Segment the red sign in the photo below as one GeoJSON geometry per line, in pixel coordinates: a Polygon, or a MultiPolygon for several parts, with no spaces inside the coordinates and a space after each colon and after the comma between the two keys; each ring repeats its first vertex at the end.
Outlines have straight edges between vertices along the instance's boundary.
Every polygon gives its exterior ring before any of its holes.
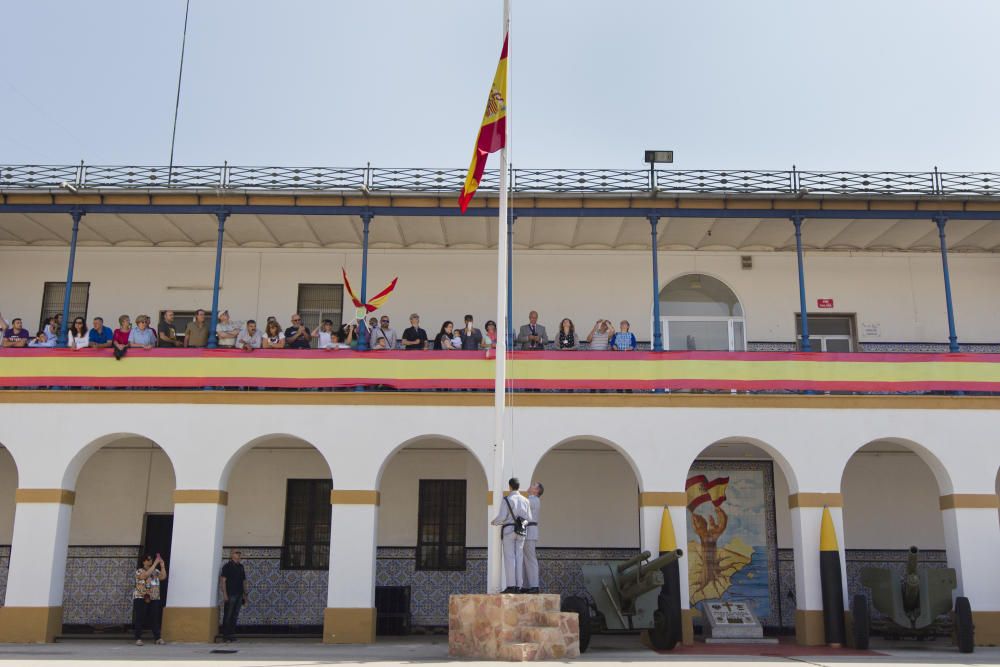
{"type": "Polygon", "coordinates": [[[833,299],[817,299],[817,304],[818,308],[822,308],[831,309],[834,307],[834,303],[833,299]]]}

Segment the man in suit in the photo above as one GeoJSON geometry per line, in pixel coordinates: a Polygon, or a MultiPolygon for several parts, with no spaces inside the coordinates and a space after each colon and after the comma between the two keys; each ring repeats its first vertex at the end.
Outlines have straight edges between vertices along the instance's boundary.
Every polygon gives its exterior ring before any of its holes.
{"type": "Polygon", "coordinates": [[[545,327],[537,323],[538,317],[537,311],[531,311],[529,314],[529,323],[520,327],[517,342],[521,347],[522,350],[542,350],[548,342],[545,327]]]}

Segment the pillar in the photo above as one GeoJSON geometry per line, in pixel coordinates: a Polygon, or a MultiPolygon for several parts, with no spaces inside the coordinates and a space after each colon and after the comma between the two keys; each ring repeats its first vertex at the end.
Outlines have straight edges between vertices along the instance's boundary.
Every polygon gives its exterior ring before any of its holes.
{"type": "Polygon", "coordinates": [[[366,644],[375,642],[376,611],[374,603],[378,507],[380,500],[377,490],[347,490],[333,489],[331,493],[332,521],[327,608],[324,612],[323,642],[333,644],[366,644]]]}
{"type": "Polygon", "coordinates": [[[76,209],[71,211],[72,221],[72,227],[67,274],[67,278],[65,286],[61,325],[57,335],[57,345],[61,348],[65,348],[67,344],[67,333],[69,325],[69,312],[71,297],[79,226],[81,219],[84,214],[81,210],[76,209]]]}
{"type": "MultiPolygon", "coordinates": [[[[361,216],[363,227],[362,252],[362,268],[360,292],[360,299],[363,304],[367,303],[367,285],[369,238],[370,224],[374,216],[370,213],[365,212],[361,216]]],[[[360,351],[368,349],[369,341],[366,328],[367,324],[364,320],[358,327],[358,345],[357,349],[360,351]]],[[[362,317],[367,321],[367,314],[362,304],[361,311],[365,313],[362,317]]]]}
{"type": "Polygon", "coordinates": [[[61,631],[62,621],[62,601],[72,508],[76,497],[74,491],[58,488],[21,488],[16,491],[16,507],[5,606],[0,607],[0,642],[17,643],[35,643],[52,642],[61,631]]]}
{"type": "Polygon", "coordinates": [[[658,263],[658,230],[659,216],[651,213],[648,217],[651,228],[651,248],[653,300],[653,351],[663,351],[663,346],[661,322],[659,288],[658,263]]]}
{"type": "Polygon", "coordinates": [[[797,258],[798,280],[801,320],[801,327],[802,341],[801,350],[805,352],[811,352],[811,345],[809,339],[808,321],[802,245],[801,232],[801,228],[804,218],[800,215],[796,215],[791,218],[795,229],[796,250],[797,258]]]}
{"type": "Polygon", "coordinates": [[[659,554],[660,540],[660,530],[662,521],[663,509],[668,507],[673,525],[676,545],[685,551],[685,555],[678,561],[681,585],[680,595],[682,622],[682,644],[687,645],[694,644],[694,631],[689,599],[687,541],[687,497],[685,491],[669,492],[646,491],[639,494],[640,530],[640,549],[651,553],[654,557],[659,554]]]}
{"type": "Polygon", "coordinates": [[[837,535],[844,589],[845,608],[849,608],[847,593],[846,559],[844,551],[843,506],[842,495],[838,492],[799,492],[788,496],[792,534],[795,575],[795,592],[796,600],[795,623],[796,642],[800,645],[816,646],[825,644],[820,573],[820,535],[823,506],[829,508],[837,535]]]}
{"type": "Polygon", "coordinates": [[[207,345],[210,348],[217,348],[217,334],[216,329],[218,321],[219,294],[221,278],[222,253],[224,237],[224,230],[225,222],[229,215],[229,211],[221,210],[216,213],[218,222],[217,243],[215,261],[215,269],[212,296],[212,304],[210,322],[210,330],[207,345]]]}
{"type": "Polygon", "coordinates": [[[998,496],[994,493],[962,493],[942,496],[940,500],[949,567],[957,569],[958,585],[955,595],[968,597],[972,608],[975,627],[976,645],[1000,645],[1000,579],[997,575],[996,556],[1000,551],[1000,531],[998,527],[998,496]]]}
{"type": "Polygon", "coordinates": [[[936,216],[934,220],[938,227],[939,233],[940,248],[946,303],[947,316],[949,333],[949,351],[953,353],[959,352],[954,314],[948,262],[947,244],[946,240],[945,227],[947,220],[944,216],[936,216]]]}
{"type": "Polygon", "coordinates": [[[169,577],[169,595],[163,618],[163,636],[166,641],[189,642],[213,642],[219,630],[218,578],[221,565],[223,533],[228,495],[226,491],[214,489],[179,489],[174,492],[174,517],[171,552],[171,562],[167,564],[169,577]]]}

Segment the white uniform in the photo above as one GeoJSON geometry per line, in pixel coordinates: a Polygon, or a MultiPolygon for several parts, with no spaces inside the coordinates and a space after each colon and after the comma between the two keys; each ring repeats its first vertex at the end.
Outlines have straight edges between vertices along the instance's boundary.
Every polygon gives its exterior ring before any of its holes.
{"type": "Polygon", "coordinates": [[[499,511],[492,524],[501,526],[503,556],[506,586],[519,588],[523,587],[523,560],[525,536],[517,535],[514,528],[514,516],[520,517],[527,521],[533,521],[529,501],[517,491],[512,491],[505,501],[501,501],[499,511]]]}
{"type": "Polygon", "coordinates": [[[536,548],[539,535],[538,523],[540,519],[540,496],[527,496],[531,512],[531,519],[527,529],[524,550],[524,588],[539,588],[539,568],[536,553],[536,548]]]}

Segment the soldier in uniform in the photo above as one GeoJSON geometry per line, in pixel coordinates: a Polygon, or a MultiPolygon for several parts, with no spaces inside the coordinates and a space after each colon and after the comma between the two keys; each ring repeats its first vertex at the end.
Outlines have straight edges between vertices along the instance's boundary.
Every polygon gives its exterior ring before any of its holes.
{"type": "Polygon", "coordinates": [[[507,586],[502,593],[519,593],[523,584],[523,562],[526,526],[532,519],[531,511],[528,499],[521,495],[518,490],[520,485],[518,478],[510,478],[509,483],[510,492],[500,504],[500,510],[491,524],[501,526],[501,539],[505,574],[507,586]]]}
{"type": "Polygon", "coordinates": [[[524,587],[521,592],[532,594],[540,593],[539,584],[539,568],[536,553],[536,548],[539,535],[538,525],[540,517],[540,498],[543,494],[544,488],[540,482],[536,481],[527,491],[529,505],[531,512],[531,520],[527,525],[527,532],[525,537],[524,556],[524,587]]]}

